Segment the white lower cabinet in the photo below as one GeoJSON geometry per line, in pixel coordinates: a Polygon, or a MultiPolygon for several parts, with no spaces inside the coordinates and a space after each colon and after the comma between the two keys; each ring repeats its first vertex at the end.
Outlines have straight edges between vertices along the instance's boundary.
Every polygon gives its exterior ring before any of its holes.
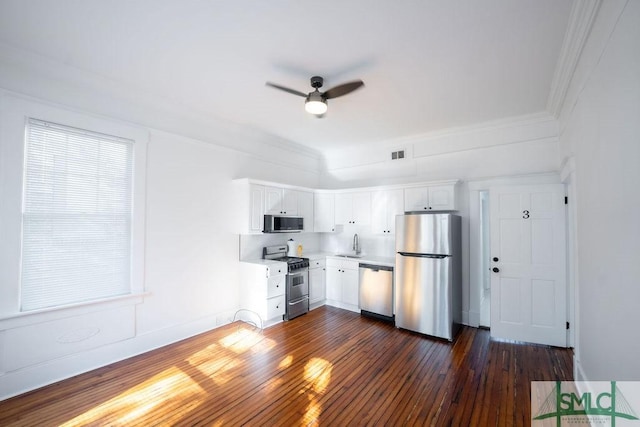
{"type": "Polygon", "coordinates": [[[313,309],[324,304],[326,296],[326,262],[324,257],[319,259],[310,259],[309,274],[309,303],[310,309],[313,309]]]}
{"type": "Polygon", "coordinates": [[[241,309],[247,309],[259,315],[264,326],[268,326],[282,321],[285,313],[286,305],[285,297],[287,264],[283,262],[274,262],[267,265],[259,263],[241,262],[241,309]]]}
{"type": "Polygon", "coordinates": [[[336,258],[328,257],[326,263],[326,294],[327,304],[359,313],[359,265],[358,261],[347,260],[342,258],[336,258]]]}

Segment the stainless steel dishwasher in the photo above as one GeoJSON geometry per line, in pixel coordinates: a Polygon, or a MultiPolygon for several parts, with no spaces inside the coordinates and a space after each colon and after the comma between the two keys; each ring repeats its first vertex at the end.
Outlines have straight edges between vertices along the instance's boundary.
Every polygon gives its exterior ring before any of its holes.
{"type": "Polygon", "coordinates": [[[393,267],[361,263],[359,265],[359,290],[361,314],[393,322],[393,288],[394,284],[393,279],[393,267]]]}

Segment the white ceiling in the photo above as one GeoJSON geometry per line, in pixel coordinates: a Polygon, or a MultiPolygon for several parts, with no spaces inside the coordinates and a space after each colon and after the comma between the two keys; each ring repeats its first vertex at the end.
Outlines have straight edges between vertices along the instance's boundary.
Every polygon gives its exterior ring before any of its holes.
{"type": "Polygon", "coordinates": [[[187,0],[1,0],[0,5],[0,43],[95,74],[125,88],[165,98],[197,113],[240,124],[322,151],[351,145],[383,141],[544,111],[571,11],[571,0],[422,0],[278,1],[250,0],[205,1],[187,0]],[[321,120],[304,112],[304,99],[265,86],[266,80],[304,92],[310,91],[309,79],[313,74],[325,77],[325,89],[355,79],[363,79],[365,87],[349,95],[329,101],[329,112],[321,120]]]}

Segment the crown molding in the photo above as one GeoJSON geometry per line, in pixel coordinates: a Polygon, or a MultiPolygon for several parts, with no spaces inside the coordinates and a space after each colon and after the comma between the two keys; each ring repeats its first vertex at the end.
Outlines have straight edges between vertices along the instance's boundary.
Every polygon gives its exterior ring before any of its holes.
{"type": "MultiPolygon", "coordinates": [[[[470,135],[489,132],[502,131],[509,128],[517,128],[527,126],[540,125],[547,124],[557,126],[557,119],[546,112],[503,118],[467,126],[453,127],[435,131],[384,140],[376,144],[382,147],[398,147],[438,140],[446,138],[470,135]]],[[[353,149],[364,148],[370,148],[372,144],[365,144],[353,149]]]]}
{"type": "Polygon", "coordinates": [[[547,103],[547,110],[553,117],[558,118],[563,105],[578,62],[587,39],[591,31],[596,16],[603,0],[574,0],[571,11],[567,28],[556,67],[547,103]]]}

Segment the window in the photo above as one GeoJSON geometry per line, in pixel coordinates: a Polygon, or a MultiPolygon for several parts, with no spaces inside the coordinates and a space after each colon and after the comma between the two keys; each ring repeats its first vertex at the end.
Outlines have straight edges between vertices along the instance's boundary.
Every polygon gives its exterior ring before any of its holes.
{"type": "Polygon", "coordinates": [[[26,131],[25,166],[22,225],[22,264],[20,292],[20,310],[25,311],[62,306],[132,293],[132,245],[133,141],[121,138],[34,119],[27,119],[26,131]]]}

